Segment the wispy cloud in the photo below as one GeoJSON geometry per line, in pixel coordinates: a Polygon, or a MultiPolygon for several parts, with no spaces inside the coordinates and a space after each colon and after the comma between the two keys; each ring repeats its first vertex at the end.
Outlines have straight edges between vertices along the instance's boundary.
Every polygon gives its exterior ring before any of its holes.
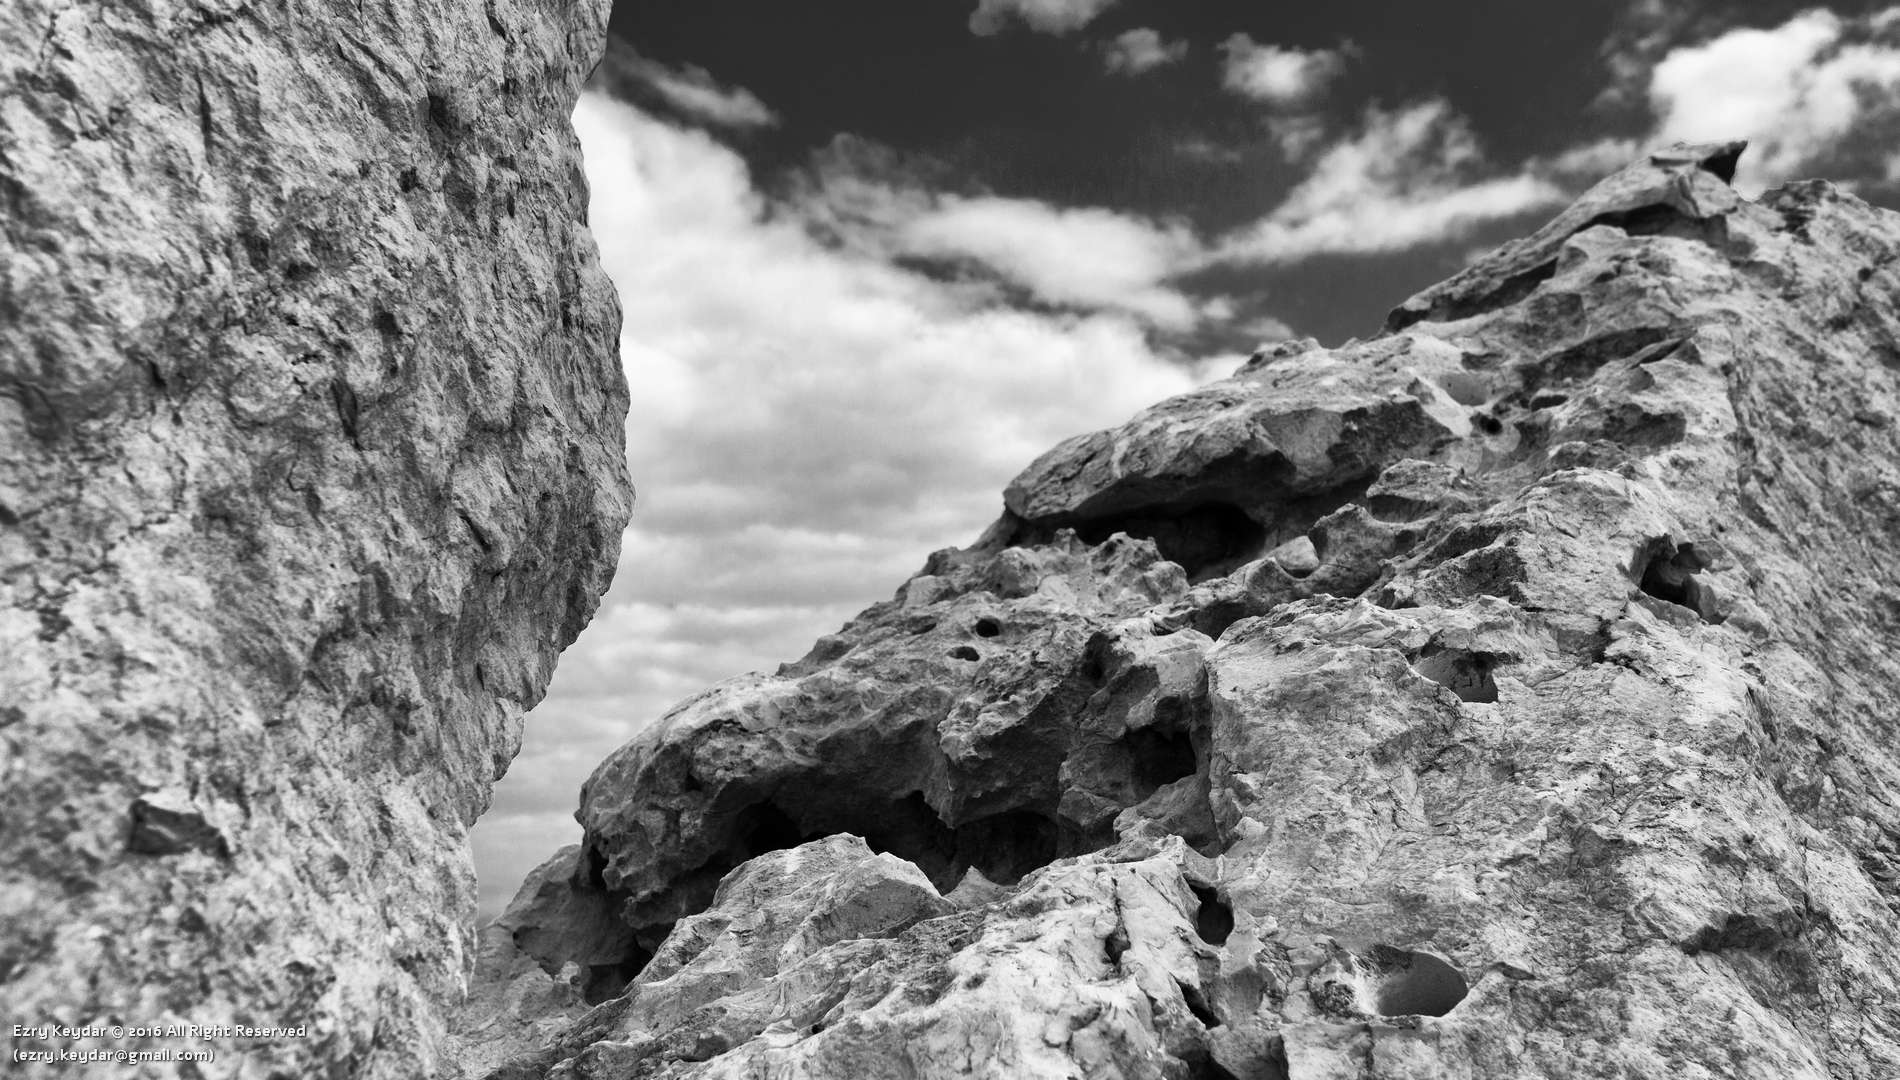
{"type": "Polygon", "coordinates": [[[905,223],[897,234],[901,250],[912,255],[961,257],[979,261],[1046,302],[1092,309],[1125,311],[1165,329],[1187,330],[1196,319],[1194,302],[1163,283],[1190,263],[1199,246],[1184,225],[1164,226],[1135,216],[1098,208],[1061,208],[1032,200],[990,197],[945,199],[935,208],[905,223]]]}
{"type": "Polygon", "coordinates": [[[859,139],[835,142],[812,175],[794,209],[840,247],[889,259],[907,258],[926,262],[967,290],[991,284],[1016,290],[1034,304],[1083,312],[1116,312],[1136,317],[1143,325],[1171,332],[1189,331],[1201,317],[1201,306],[1170,280],[1198,264],[1202,245],[1184,222],[1158,222],[1137,214],[1096,207],[1063,207],[1040,200],[936,191],[920,179],[920,172],[891,152],[859,139]]]}
{"type": "Polygon", "coordinates": [[[1181,61],[1189,53],[1189,44],[1186,40],[1167,42],[1155,29],[1143,27],[1129,30],[1102,45],[1105,65],[1110,72],[1125,75],[1137,75],[1181,61]]]}
{"type": "Polygon", "coordinates": [[[1321,151],[1307,177],[1261,220],[1222,239],[1212,257],[1215,261],[1269,264],[1291,263],[1320,254],[1370,255],[1459,239],[1486,223],[1561,203],[1566,193],[1554,183],[1528,171],[1485,177],[1483,155],[1468,123],[1443,100],[1432,100],[1393,110],[1368,108],[1359,131],[1321,151]]]}
{"type": "Polygon", "coordinates": [[[1336,50],[1309,50],[1257,43],[1246,33],[1235,33],[1218,46],[1223,54],[1222,81],[1224,87],[1235,94],[1276,107],[1289,108],[1312,104],[1344,71],[1351,46],[1336,50]]]}
{"type": "Polygon", "coordinates": [[[998,33],[1012,22],[1019,22],[1035,31],[1061,35],[1080,30],[1113,5],[1118,0],[979,0],[978,7],[969,18],[969,27],[973,33],[986,36],[998,33]]]}
{"type": "Polygon", "coordinates": [[[623,41],[615,39],[605,57],[599,77],[619,95],[637,100],[652,99],[686,120],[728,129],[758,128],[776,124],[779,117],[754,94],[743,87],[723,85],[704,69],[693,65],[671,66],[643,56],[623,41]]]}

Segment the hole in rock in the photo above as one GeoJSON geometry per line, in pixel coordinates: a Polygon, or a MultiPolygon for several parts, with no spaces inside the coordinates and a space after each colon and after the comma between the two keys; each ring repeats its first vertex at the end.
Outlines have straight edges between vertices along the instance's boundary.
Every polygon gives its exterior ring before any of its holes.
{"type": "Polygon", "coordinates": [[[916,864],[940,891],[955,888],[963,868],[956,865],[956,832],[943,823],[920,790],[892,803],[883,811],[870,816],[861,833],[873,852],[894,854],[916,864]]]}
{"type": "Polygon", "coordinates": [[[789,814],[773,802],[767,801],[749,807],[739,813],[721,876],[746,861],[774,851],[790,849],[808,841],[821,838],[825,834],[802,830],[789,814]]]}
{"type": "Polygon", "coordinates": [[[1194,774],[1198,771],[1198,759],[1191,739],[1185,731],[1164,731],[1152,726],[1129,732],[1121,741],[1129,756],[1138,799],[1146,799],[1161,787],[1194,774]]]}
{"type": "Polygon", "coordinates": [[[623,960],[613,963],[589,965],[582,973],[580,988],[583,1000],[589,1007],[620,996],[651,960],[654,954],[635,944],[623,960]]]}
{"type": "Polygon", "coordinates": [[[1037,812],[1018,809],[969,822],[956,828],[957,861],[965,866],[973,866],[987,878],[996,884],[1013,885],[1029,873],[1046,865],[1056,858],[1059,830],[1053,820],[1037,812]]]}
{"type": "Polygon", "coordinates": [[[1418,1015],[1423,1016],[1445,1016],[1468,994],[1468,986],[1463,976],[1447,962],[1428,954],[1381,946],[1374,949],[1372,959],[1385,973],[1377,990],[1374,1008],[1382,1016],[1418,1015]]]}
{"type": "Polygon", "coordinates": [[[1698,163],[1699,168],[1712,174],[1725,183],[1733,183],[1739,160],[1745,146],[1739,143],[1733,143],[1698,163]]]}
{"type": "Polygon", "coordinates": [[[847,815],[833,812],[820,836],[839,831],[860,834],[874,852],[888,852],[916,864],[940,891],[952,890],[972,866],[995,884],[1009,885],[1056,859],[1058,847],[1057,823],[1037,811],[1017,809],[970,821],[954,828],[946,826],[921,792],[914,792],[902,799],[847,815]]]}
{"type": "Polygon", "coordinates": [[[1131,946],[1131,941],[1124,927],[1118,925],[1103,941],[1104,954],[1111,966],[1119,967],[1121,959],[1131,946]]]}
{"type": "Polygon", "coordinates": [[[1652,541],[1639,560],[1639,588],[1647,595],[1692,610],[1706,622],[1716,624],[1725,621],[1717,609],[1715,590],[1695,577],[1714,562],[1713,558],[1690,542],[1677,546],[1665,538],[1652,541]]]}
{"type": "Polygon", "coordinates": [[[1495,436],[1502,433],[1504,426],[1498,418],[1489,414],[1475,414],[1474,419],[1475,425],[1485,434],[1495,436]]]}
{"type": "Polygon", "coordinates": [[[1222,1021],[1210,1006],[1205,997],[1197,987],[1181,981],[1177,978],[1176,983],[1189,1010],[1204,1027],[1210,1030],[1221,1026],[1222,1021]]]}
{"type": "Polygon", "coordinates": [[[1260,551],[1267,533],[1263,527],[1234,505],[1222,503],[1210,503],[1176,510],[1164,507],[1152,507],[1076,525],[1077,533],[1089,544],[1100,544],[1118,532],[1153,542],[1163,558],[1181,565],[1192,580],[1210,571],[1223,571],[1260,551]]]}
{"type": "Polygon", "coordinates": [[[968,645],[959,645],[949,650],[948,655],[953,659],[968,661],[976,661],[980,659],[980,654],[972,647],[968,645]]]}
{"type": "Polygon", "coordinates": [[[1200,903],[1194,920],[1197,934],[1203,941],[1213,945],[1224,945],[1229,938],[1235,926],[1234,914],[1231,906],[1221,899],[1214,888],[1190,883],[1190,887],[1200,903]]]}
{"type": "Polygon", "coordinates": [[[1001,627],[998,621],[988,616],[977,619],[973,627],[974,632],[980,637],[989,638],[997,637],[1001,632],[1001,627]]]}
{"type": "Polygon", "coordinates": [[[1495,660],[1487,654],[1455,649],[1429,648],[1413,664],[1414,669],[1427,678],[1453,691],[1462,701],[1480,703],[1497,702],[1498,690],[1491,673],[1495,660]]]}
{"type": "Polygon", "coordinates": [[[953,890],[972,866],[996,885],[1011,885],[1057,858],[1059,837],[1055,820],[1039,811],[1017,807],[950,828],[919,790],[897,800],[851,792],[849,785],[834,779],[812,789],[780,793],[735,812],[725,846],[696,869],[675,879],[669,892],[641,906],[650,914],[632,928],[644,953],[625,964],[634,975],[669,934],[674,919],[706,910],[721,879],[748,860],[840,833],[859,835],[873,852],[892,854],[915,864],[941,893],[953,890]]]}

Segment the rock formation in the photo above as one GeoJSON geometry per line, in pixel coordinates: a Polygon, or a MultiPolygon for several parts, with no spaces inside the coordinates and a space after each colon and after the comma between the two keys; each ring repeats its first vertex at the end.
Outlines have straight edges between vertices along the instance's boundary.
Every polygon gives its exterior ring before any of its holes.
{"type": "Polygon", "coordinates": [[[611,573],[631,497],[623,459],[626,390],[617,359],[618,308],[584,225],[586,191],[568,115],[603,45],[606,2],[71,4],[14,0],[0,7],[0,834],[0,991],[9,1024],[289,1027],[301,1033],[266,1037],[12,1039],[11,1050],[212,1050],[213,1062],[110,1066],[8,1064],[9,1075],[420,1076],[437,1072],[444,1008],[462,998],[476,896],[464,835],[518,745],[520,714],[540,698],[558,652],[588,619],[611,573]]]}
{"type": "Polygon", "coordinates": [[[580,796],[584,842],[544,866],[484,938],[477,991],[459,1025],[464,1074],[499,1077],[1157,1077],[1261,1080],[1642,1077],[1874,1078],[1900,1076],[1900,523],[1900,218],[1815,181],[1744,200],[1728,186],[1741,145],[1672,147],[1604,181],[1546,227],[1398,307],[1379,336],[1328,350],[1306,341],[1265,350],[1233,376],[1050,451],[1008,488],[1004,519],[972,548],[938,552],[920,574],[793,664],[694,696],[601,765],[580,796]]]}

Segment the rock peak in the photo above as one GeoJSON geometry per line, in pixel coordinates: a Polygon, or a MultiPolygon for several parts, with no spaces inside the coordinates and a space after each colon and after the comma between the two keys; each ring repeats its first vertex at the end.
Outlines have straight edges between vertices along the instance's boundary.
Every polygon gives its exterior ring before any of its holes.
{"type": "Polygon", "coordinates": [[[1725,183],[1732,185],[1740,157],[1748,145],[1747,140],[1732,140],[1727,142],[1711,143],[1677,142],[1649,154],[1646,162],[1650,166],[1667,169],[1691,166],[1710,173],[1725,183]]]}

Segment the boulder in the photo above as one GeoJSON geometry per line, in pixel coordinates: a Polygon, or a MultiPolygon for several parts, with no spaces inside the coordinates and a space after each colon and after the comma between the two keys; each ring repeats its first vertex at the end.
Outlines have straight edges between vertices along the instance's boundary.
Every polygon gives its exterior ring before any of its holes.
{"type": "MultiPolygon", "coordinates": [[[[205,1038],[15,1039],[14,1050],[212,1051],[212,1062],[147,1061],[126,1075],[410,1077],[438,1072],[444,1009],[460,1001],[473,955],[476,894],[465,835],[519,744],[521,720],[609,582],[631,499],[623,448],[627,392],[617,359],[618,303],[595,258],[570,111],[604,44],[606,3],[62,3],[22,0],[0,7],[0,679],[0,988],[11,1023],[228,1029],[205,1038]]],[[[71,1063],[14,1063],[24,1076],[76,1076],[71,1063]]]]}

